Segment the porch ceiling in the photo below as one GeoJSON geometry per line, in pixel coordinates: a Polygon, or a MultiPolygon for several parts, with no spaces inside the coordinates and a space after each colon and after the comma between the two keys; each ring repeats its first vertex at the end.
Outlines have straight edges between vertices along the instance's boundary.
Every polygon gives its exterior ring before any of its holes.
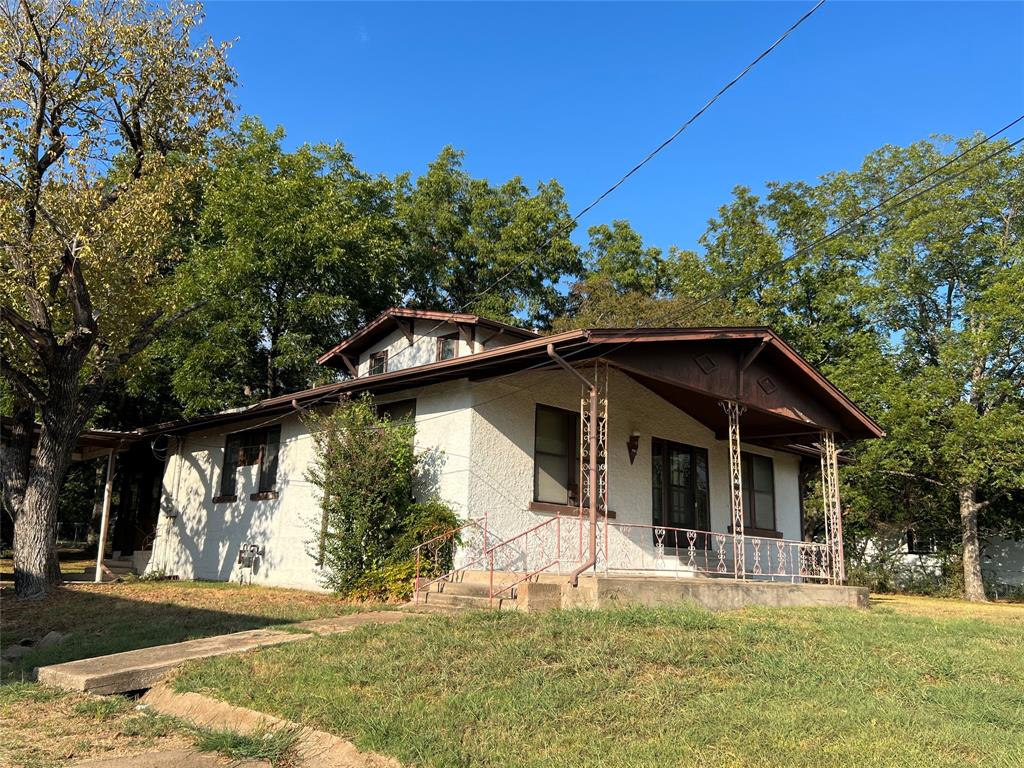
{"type": "Polygon", "coordinates": [[[635,380],[714,431],[721,439],[727,435],[727,416],[719,404],[721,400],[734,400],[747,407],[740,421],[744,441],[776,447],[808,440],[823,430],[833,431],[850,439],[881,437],[881,430],[812,368],[788,349],[777,344],[772,336],[761,338],[651,341],[610,350],[604,358],[635,380]]]}
{"type": "MultiPolygon", "coordinates": [[[[704,393],[692,390],[631,371],[626,370],[624,373],[713,431],[718,439],[726,439],[728,432],[728,422],[725,412],[719,404],[724,396],[704,393]]],[[[820,433],[820,427],[749,407],[741,417],[741,435],[744,442],[776,447],[790,444],[803,438],[811,439],[820,433]]]]}

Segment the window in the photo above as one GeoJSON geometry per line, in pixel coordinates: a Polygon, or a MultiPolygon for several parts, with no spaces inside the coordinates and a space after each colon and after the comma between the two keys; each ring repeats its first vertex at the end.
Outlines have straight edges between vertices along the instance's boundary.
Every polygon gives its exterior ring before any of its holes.
{"type": "Polygon", "coordinates": [[[566,505],[578,502],[580,461],[579,450],[579,413],[543,405],[537,405],[535,421],[534,478],[534,502],[566,505]]]}
{"type": "Polygon", "coordinates": [[[280,426],[276,425],[265,429],[249,430],[228,435],[225,444],[225,451],[220,483],[220,493],[213,501],[233,501],[237,499],[237,471],[239,467],[255,465],[259,467],[258,474],[258,490],[249,498],[257,500],[277,497],[275,490],[280,438],[280,426]]]}
{"type": "Polygon", "coordinates": [[[384,404],[380,404],[376,408],[378,418],[385,418],[393,422],[398,422],[404,424],[414,424],[416,415],[416,399],[406,399],[384,404]]]}
{"type": "MultiPolygon", "coordinates": [[[[669,441],[658,438],[652,438],[652,524],[656,526],[702,530],[709,531],[709,503],[708,454],[705,449],[669,441]]],[[[676,537],[670,536],[665,538],[666,543],[676,541],[676,537]]]]}
{"type": "Polygon", "coordinates": [[[769,531],[776,531],[775,510],[774,477],[773,460],[769,457],[744,452],[741,456],[744,520],[744,528],[769,531]]]}
{"type": "Polygon", "coordinates": [[[931,555],[936,553],[936,545],[934,539],[930,536],[918,534],[912,529],[908,529],[906,533],[907,545],[907,550],[908,554],[924,555],[931,555]]]}
{"type": "Polygon", "coordinates": [[[449,360],[458,357],[458,349],[459,333],[453,333],[448,335],[437,337],[437,352],[436,357],[437,361],[449,360]]]}
{"type": "Polygon", "coordinates": [[[377,375],[385,373],[387,370],[388,350],[383,350],[370,355],[368,375],[377,375]]]}

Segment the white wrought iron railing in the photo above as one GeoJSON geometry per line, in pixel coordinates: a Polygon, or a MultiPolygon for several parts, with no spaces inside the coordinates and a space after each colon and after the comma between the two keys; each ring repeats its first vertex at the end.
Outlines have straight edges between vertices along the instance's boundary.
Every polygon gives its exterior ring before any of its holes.
{"type": "Polygon", "coordinates": [[[598,538],[600,547],[597,570],[607,572],[661,573],[679,576],[703,575],[778,581],[830,581],[831,571],[826,544],[774,537],[765,537],[662,526],[608,522],[602,523],[598,538]],[[741,569],[737,568],[736,551],[742,552],[741,569]]]}

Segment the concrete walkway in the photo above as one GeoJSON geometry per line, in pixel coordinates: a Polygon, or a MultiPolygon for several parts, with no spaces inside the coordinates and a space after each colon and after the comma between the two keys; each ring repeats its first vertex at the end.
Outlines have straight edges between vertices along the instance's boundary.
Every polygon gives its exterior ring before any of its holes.
{"type": "Polygon", "coordinates": [[[152,647],[42,667],[37,670],[37,682],[48,686],[97,694],[114,694],[148,689],[163,680],[170,671],[188,661],[253,650],[257,648],[304,640],[318,636],[346,632],[366,624],[386,624],[404,620],[419,614],[396,611],[371,611],[344,616],[313,620],[287,625],[288,631],[272,628],[258,629],[152,647]]]}
{"type": "MultiPolygon", "coordinates": [[[[162,685],[152,688],[140,701],[156,712],[188,721],[195,726],[217,730],[227,730],[242,734],[258,733],[281,728],[298,728],[295,723],[263,713],[236,706],[197,693],[178,693],[162,685]]],[[[399,762],[393,758],[358,750],[352,743],[331,734],[308,727],[300,727],[295,747],[296,765],[323,768],[400,768],[399,762]]]]}
{"type": "Polygon", "coordinates": [[[180,749],[173,749],[160,752],[152,752],[131,756],[116,756],[93,759],[73,764],[73,768],[270,768],[271,764],[265,761],[240,761],[210,753],[199,753],[194,750],[180,749]]]}

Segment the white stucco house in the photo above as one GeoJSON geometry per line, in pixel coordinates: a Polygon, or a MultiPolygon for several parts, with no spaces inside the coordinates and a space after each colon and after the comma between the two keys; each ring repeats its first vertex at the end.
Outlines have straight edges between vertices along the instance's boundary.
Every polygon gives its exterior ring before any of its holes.
{"type": "MultiPolygon", "coordinates": [[[[447,501],[466,522],[456,560],[464,570],[488,571],[502,591],[541,575],[566,579],[585,572],[683,576],[700,575],[793,583],[843,581],[835,442],[882,437],[882,429],[772,331],[765,328],[582,329],[546,336],[470,315],[393,308],[323,354],[318,361],[344,376],[335,383],[264,401],[250,407],[157,427],[167,444],[158,522],[148,569],[188,579],[243,579],[262,584],[317,589],[320,583],[313,543],[321,516],[315,489],[305,478],[313,456],[313,441],[303,416],[312,409],[329,408],[343,396],[370,392],[383,412],[415,422],[417,450],[432,452],[432,465],[417,493],[447,501]],[[826,537],[817,543],[803,540],[802,484],[809,472],[822,469],[826,480],[826,537]]],[[[425,562],[445,540],[423,550],[425,562]]]]}
{"type": "MultiPolygon", "coordinates": [[[[895,586],[900,589],[919,587],[925,583],[941,584],[944,571],[961,567],[953,554],[941,552],[932,540],[907,529],[902,535],[878,536],[863,542],[853,561],[864,566],[882,567],[889,572],[895,586]]],[[[982,575],[987,588],[997,595],[1004,596],[1024,592],[1024,531],[1020,531],[1017,538],[982,533],[980,537],[982,575]]]]}

